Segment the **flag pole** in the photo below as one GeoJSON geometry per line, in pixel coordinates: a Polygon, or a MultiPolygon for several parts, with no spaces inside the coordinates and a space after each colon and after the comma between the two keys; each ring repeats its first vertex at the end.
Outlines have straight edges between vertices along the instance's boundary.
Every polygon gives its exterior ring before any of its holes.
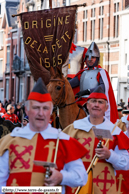
{"type": "Polygon", "coordinates": [[[49,0],[49,8],[52,9],[52,0],[49,0]]]}

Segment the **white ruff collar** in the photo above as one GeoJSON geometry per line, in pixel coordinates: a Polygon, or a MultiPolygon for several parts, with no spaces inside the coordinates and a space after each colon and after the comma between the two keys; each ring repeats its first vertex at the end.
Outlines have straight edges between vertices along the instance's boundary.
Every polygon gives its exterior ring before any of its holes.
{"type": "MultiPolygon", "coordinates": [[[[90,117],[88,114],[88,116],[82,119],[74,121],[73,126],[74,124],[74,128],[86,131],[87,132],[89,132],[92,127],[95,126],[97,128],[101,129],[110,130],[111,133],[114,127],[114,124],[111,122],[105,117],[104,116],[105,121],[102,123],[98,125],[94,125],[90,123],[89,118],[90,117]]],[[[113,133],[113,135],[119,135],[121,131],[121,129],[117,127],[116,128],[113,133]]]]}
{"type": "MultiPolygon", "coordinates": [[[[31,130],[30,131],[29,124],[28,122],[27,126],[26,126],[22,128],[18,127],[14,128],[14,129],[11,134],[11,136],[15,136],[22,137],[28,139],[32,139],[33,137],[36,133],[40,133],[44,139],[57,139],[58,135],[58,129],[51,127],[51,126],[49,123],[47,127],[44,131],[39,132],[35,132],[31,130]]],[[[69,140],[70,136],[62,132],[60,132],[59,137],[60,139],[69,140]]]]}

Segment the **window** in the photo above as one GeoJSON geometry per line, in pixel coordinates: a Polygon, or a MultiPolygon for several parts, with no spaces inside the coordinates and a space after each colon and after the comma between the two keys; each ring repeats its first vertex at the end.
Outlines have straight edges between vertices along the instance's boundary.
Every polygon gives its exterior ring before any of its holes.
{"type": "Polygon", "coordinates": [[[24,59],[24,46],[23,37],[21,37],[20,40],[20,55],[22,62],[24,59]]]}
{"type": "Polygon", "coordinates": [[[4,101],[4,88],[0,88],[0,98],[3,103],[4,101]]]}
{"type": "Polygon", "coordinates": [[[15,45],[13,45],[13,57],[16,52],[15,45]]]}
{"type": "Polygon", "coordinates": [[[58,2],[57,0],[57,7],[61,7],[60,4],[59,0],[58,2]]]}
{"type": "Polygon", "coordinates": [[[92,9],[91,10],[91,17],[95,17],[95,8],[94,8],[92,9]]]}
{"type": "Polygon", "coordinates": [[[43,9],[49,9],[49,0],[47,0],[43,2],[43,9]]]}
{"type": "Polygon", "coordinates": [[[118,78],[116,77],[112,77],[111,80],[112,86],[114,93],[115,99],[117,102],[117,98],[118,88],[118,78]]]}
{"type": "Polygon", "coordinates": [[[125,53],[125,65],[127,65],[127,53],[125,53]]]}
{"type": "Polygon", "coordinates": [[[29,11],[33,11],[33,6],[31,5],[29,5],[29,11]]]}
{"type": "Polygon", "coordinates": [[[6,72],[9,72],[10,70],[10,46],[7,46],[7,59],[6,68],[6,72]]]}
{"type": "Polygon", "coordinates": [[[66,6],[66,0],[63,0],[63,5],[66,6]]]}
{"type": "Polygon", "coordinates": [[[20,84],[19,97],[19,102],[21,102],[24,98],[24,87],[23,78],[21,76],[20,80],[20,84]]]}
{"type": "Polygon", "coordinates": [[[26,54],[25,55],[25,67],[28,71],[30,69],[29,66],[29,65],[26,54]]]}
{"type": "Polygon", "coordinates": [[[6,99],[9,100],[9,79],[6,79],[6,99]]]}
{"type": "Polygon", "coordinates": [[[70,4],[70,0],[66,0],[66,6],[69,6],[70,4]]]}
{"type": "Polygon", "coordinates": [[[5,10],[5,5],[1,0],[2,3],[0,5],[0,14],[3,15],[5,10]]]}
{"type": "Polygon", "coordinates": [[[119,9],[119,2],[118,2],[114,4],[114,37],[118,37],[119,33],[119,13],[118,15],[119,9]]]}
{"type": "Polygon", "coordinates": [[[127,52],[128,54],[128,40],[126,38],[124,41],[124,48],[125,60],[124,64],[127,65],[127,58],[128,60],[127,56],[128,58],[127,52]]]}
{"type": "Polygon", "coordinates": [[[30,77],[28,75],[27,80],[27,98],[28,98],[30,91],[30,77]]]}
{"type": "Polygon", "coordinates": [[[94,7],[91,11],[91,37],[90,37],[92,41],[95,39],[95,18],[96,20],[95,15],[95,9],[94,7]]]}
{"type": "Polygon", "coordinates": [[[10,46],[7,46],[7,63],[11,62],[10,61],[10,46]]]}
{"type": "Polygon", "coordinates": [[[88,10],[84,10],[83,13],[83,41],[86,42],[87,40],[87,27],[88,17],[87,19],[88,10]]]}
{"type": "Polygon", "coordinates": [[[99,7],[99,37],[98,35],[99,39],[103,39],[103,30],[104,16],[104,6],[100,6],[102,7],[99,7]]]}
{"type": "Polygon", "coordinates": [[[94,40],[95,38],[95,20],[92,20],[91,23],[91,40],[94,40]]]}
{"type": "Polygon", "coordinates": [[[40,10],[41,9],[40,6],[37,6],[37,10],[40,10]]]}
{"type": "Polygon", "coordinates": [[[0,50],[4,49],[3,48],[3,39],[4,41],[3,35],[3,31],[0,31],[0,50]]]}

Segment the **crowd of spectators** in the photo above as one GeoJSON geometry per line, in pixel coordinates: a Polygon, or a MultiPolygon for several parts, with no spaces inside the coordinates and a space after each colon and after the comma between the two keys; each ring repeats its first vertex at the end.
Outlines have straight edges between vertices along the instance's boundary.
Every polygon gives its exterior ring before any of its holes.
{"type": "Polygon", "coordinates": [[[117,105],[118,115],[120,120],[123,116],[129,115],[129,99],[128,101],[128,105],[125,105],[125,101],[124,103],[123,99],[120,99],[120,103],[118,104],[117,105]]]}
{"type": "Polygon", "coordinates": [[[1,118],[5,118],[5,120],[9,120],[14,123],[20,122],[23,125],[21,126],[25,126],[29,121],[29,120],[25,112],[25,107],[24,103],[21,102],[20,104],[19,102],[15,103],[14,99],[10,100],[7,101],[5,98],[4,102],[3,104],[0,100],[0,114],[1,118]],[[27,121],[26,119],[27,117],[27,121]]]}

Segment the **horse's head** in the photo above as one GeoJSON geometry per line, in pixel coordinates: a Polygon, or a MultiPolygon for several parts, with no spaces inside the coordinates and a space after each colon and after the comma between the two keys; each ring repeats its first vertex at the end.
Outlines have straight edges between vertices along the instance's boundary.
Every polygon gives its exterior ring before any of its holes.
{"type": "Polygon", "coordinates": [[[47,89],[48,91],[51,95],[53,102],[54,106],[59,106],[63,104],[65,99],[64,100],[65,96],[65,80],[66,80],[63,75],[61,70],[60,70],[57,66],[56,73],[52,67],[50,71],[51,77],[49,84],[47,85],[47,89]]]}

